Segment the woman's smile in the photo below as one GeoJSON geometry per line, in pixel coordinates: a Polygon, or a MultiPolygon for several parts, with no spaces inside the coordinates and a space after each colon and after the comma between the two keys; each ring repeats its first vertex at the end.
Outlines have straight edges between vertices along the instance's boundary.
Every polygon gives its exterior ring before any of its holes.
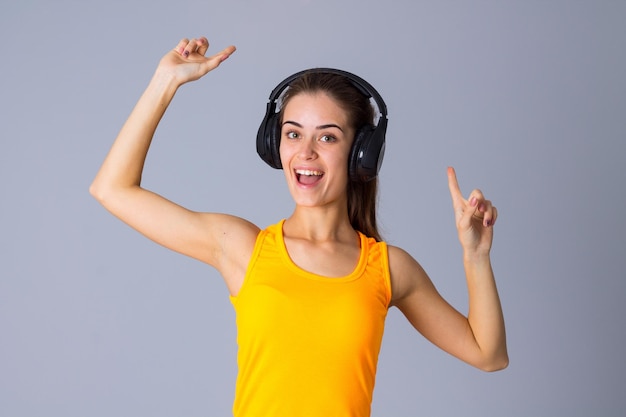
{"type": "Polygon", "coordinates": [[[319,182],[323,176],[324,172],[316,170],[302,169],[295,169],[294,171],[296,175],[297,180],[301,185],[310,186],[315,184],[319,182]]]}

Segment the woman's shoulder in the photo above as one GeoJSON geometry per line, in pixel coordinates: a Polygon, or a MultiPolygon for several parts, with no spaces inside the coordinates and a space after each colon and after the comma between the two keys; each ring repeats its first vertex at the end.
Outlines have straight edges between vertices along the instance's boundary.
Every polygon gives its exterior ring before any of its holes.
{"type": "Polygon", "coordinates": [[[232,295],[237,293],[244,277],[246,268],[254,250],[257,238],[261,230],[257,225],[245,219],[233,215],[209,213],[204,213],[208,235],[212,236],[213,243],[210,247],[214,252],[210,257],[215,261],[211,264],[218,270],[224,279],[232,295]]]}
{"type": "Polygon", "coordinates": [[[392,266],[391,264],[393,263],[395,267],[403,266],[406,262],[417,262],[408,252],[401,248],[392,244],[386,243],[388,250],[388,255],[390,262],[390,267],[392,266]]]}
{"type": "Polygon", "coordinates": [[[417,260],[405,250],[397,246],[387,244],[388,250],[389,265],[393,297],[396,300],[404,297],[416,289],[423,280],[429,280],[427,274],[417,260]]]}

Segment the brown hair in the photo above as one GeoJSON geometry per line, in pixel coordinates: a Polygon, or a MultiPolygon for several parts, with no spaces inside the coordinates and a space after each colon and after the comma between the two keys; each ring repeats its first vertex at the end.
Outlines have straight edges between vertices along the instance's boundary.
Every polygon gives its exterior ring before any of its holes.
{"type": "MultiPolygon", "coordinates": [[[[282,112],[290,99],[299,94],[322,92],[334,99],[347,112],[349,121],[356,132],[360,128],[374,123],[374,110],[369,99],[355,87],[349,79],[341,75],[336,74],[311,71],[304,74],[290,83],[281,100],[280,120],[282,121],[282,112]]],[[[348,214],[352,227],[369,237],[373,237],[378,241],[382,240],[377,227],[376,210],[378,195],[378,178],[365,182],[349,180],[347,185],[348,207],[348,214]]]]}

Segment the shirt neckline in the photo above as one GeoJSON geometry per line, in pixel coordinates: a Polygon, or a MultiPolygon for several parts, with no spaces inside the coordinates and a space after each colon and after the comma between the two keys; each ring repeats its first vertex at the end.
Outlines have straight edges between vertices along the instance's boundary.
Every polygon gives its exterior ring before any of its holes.
{"type": "Polygon", "coordinates": [[[352,272],[347,275],[335,277],[330,277],[313,273],[298,266],[291,258],[287,250],[284,238],[283,229],[283,225],[286,219],[282,219],[277,225],[276,229],[277,244],[278,248],[281,253],[283,261],[287,267],[295,273],[305,278],[320,281],[333,283],[344,283],[358,279],[362,274],[366,266],[369,246],[368,247],[367,237],[357,230],[357,233],[360,240],[360,253],[358,261],[352,272]]]}

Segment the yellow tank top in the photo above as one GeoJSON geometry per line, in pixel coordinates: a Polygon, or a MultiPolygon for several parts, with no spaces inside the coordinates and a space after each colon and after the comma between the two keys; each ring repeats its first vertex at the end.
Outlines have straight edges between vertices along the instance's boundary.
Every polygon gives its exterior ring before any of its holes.
{"type": "Polygon", "coordinates": [[[350,275],[336,278],[323,277],[301,269],[290,260],[283,240],[282,221],[259,233],[243,285],[238,295],[230,298],[236,312],[238,353],[238,372],[233,411],[235,417],[298,417],[369,416],[375,380],[376,369],[391,292],[386,244],[360,234],[361,253],[358,264],[350,275]]]}

